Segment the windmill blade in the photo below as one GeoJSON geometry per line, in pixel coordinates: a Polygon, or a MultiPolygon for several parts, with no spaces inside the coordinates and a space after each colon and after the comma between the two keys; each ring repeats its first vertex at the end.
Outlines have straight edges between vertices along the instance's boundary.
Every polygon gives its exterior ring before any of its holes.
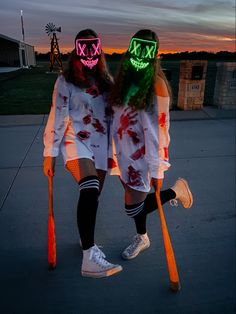
{"type": "Polygon", "coordinates": [[[45,30],[48,35],[49,35],[57,30],[56,29],[56,28],[54,24],[50,22],[51,23],[49,23],[45,26],[45,30]]]}

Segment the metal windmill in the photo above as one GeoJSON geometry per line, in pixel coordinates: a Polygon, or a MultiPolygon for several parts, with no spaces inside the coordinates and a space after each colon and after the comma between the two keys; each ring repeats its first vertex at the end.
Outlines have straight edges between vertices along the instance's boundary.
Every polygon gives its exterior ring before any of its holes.
{"type": "Polygon", "coordinates": [[[62,69],[62,65],[61,54],[59,49],[58,40],[56,34],[56,32],[61,32],[61,27],[56,28],[56,27],[53,23],[49,23],[45,26],[45,30],[48,35],[48,37],[49,35],[51,40],[50,61],[50,73],[53,69],[54,64],[56,61],[59,67],[61,71],[62,69]]]}

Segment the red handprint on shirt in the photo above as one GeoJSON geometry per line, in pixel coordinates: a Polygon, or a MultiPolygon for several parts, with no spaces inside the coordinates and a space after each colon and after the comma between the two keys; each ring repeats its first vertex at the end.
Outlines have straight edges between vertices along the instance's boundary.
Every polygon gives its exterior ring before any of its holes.
{"type": "Polygon", "coordinates": [[[132,110],[130,112],[126,112],[131,108],[126,108],[120,117],[120,126],[117,132],[119,135],[121,140],[124,132],[125,132],[130,125],[133,125],[137,123],[137,120],[135,118],[137,115],[137,113],[135,109],[131,109],[132,110]]]}
{"type": "Polygon", "coordinates": [[[145,153],[145,146],[142,146],[142,147],[138,149],[130,156],[133,160],[137,160],[141,158],[145,153]]]}
{"type": "Polygon", "coordinates": [[[83,130],[85,131],[81,131],[77,133],[77,137],[78,136],[80,140],[87,140],[90,136],[90,132],[83,130]]]}
{"type": "Polygon", "coordinates": [[[88,124],[91,123],[91,114],[89,114],[83,117],[83,122],[84,124],[88,124]]]}
{"type": "Polygon", "coordinates": [[[138,144],[140,141],[140,140],[137,135],[137,134],[138,133],[133,131],[129,129],[128,128],[127,133],[131,138],[134,144],[138,144]]]}
{"type": "Polygon", "coordinates": [[[103,126],[99,120],[100,119],[93,119],[94,122],[92,124],[95,129],[95,131],[99,133],[106,134],[104,126],[103,126]]]}
{"type": "Polygon", "coordinates": [[[93,98],[95,98],[99,96],[101,94],[97,86],[93,85],[95,86],[91,86],[90,88],[86,89],[86,93],[91,94],[89,95],[93,96],[93,98]]]}
{"type": "Polygon", "coordinates": [[[141,176],[140,171],[139,171],[135,169],[130,165],[128,168],[128,177],[129,175],[128,181],[128,185],[133,186],[138,186],[142,185],[141,178],[141,176]]]}
{"type": "Polygon", "coordinates": [[[163,148],[164,152],[164,160],[168,161],[168,157],[169,159],[168,154],[168,147],[165,147],[163,148]]]}
{"type": "Polygon", "coordinates": [[[159,123],[160,127],[163,127],[161,128],[165,127],[166,123],[166,114],[164,113],[160,113],[158,119],[159,117],[159,123]]]}
{"type": "Polygon", "coordinates": [[[116,161],[112,158],[108,158],[108,168],[111,169],[118,167],[117,166],[117,165],[116,161]]]}

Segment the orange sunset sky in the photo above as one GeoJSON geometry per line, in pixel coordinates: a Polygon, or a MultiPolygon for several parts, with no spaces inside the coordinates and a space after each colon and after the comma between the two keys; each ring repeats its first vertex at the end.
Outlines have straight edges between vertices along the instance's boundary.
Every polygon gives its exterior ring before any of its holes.
{"type": "Polygon", "coordinates": [[[122,52],[127,49],[131,36],[141,28],[149,28],[156,32],[160,41],[159,53],[187,51],[208,51],[212,52],[223,51],[235,51],[235,0],[210,0],[206,1],[198,0],[180,1],[168,0],[163,1],[149,0],[114,0],[70,0],[66,1],[58,0],[43,0],[39,1],[33,0],[8,0],[2,0],[0,13],[0,32],[5,35],[18,40],[22,40],[21,9],[23,13],[23,26],[26,43],[33,45],[36,52],[48,52],[50,48],[50,40],[45,31],[45,26],[50,22],[54,23],[57,27],[61,26],[63,32],[57,33],[61,52],[66,53],[72,51],[75,36],[83,28],[93,28],[100,36],[102,41],[103,49],[106,53],[122,52]]]}

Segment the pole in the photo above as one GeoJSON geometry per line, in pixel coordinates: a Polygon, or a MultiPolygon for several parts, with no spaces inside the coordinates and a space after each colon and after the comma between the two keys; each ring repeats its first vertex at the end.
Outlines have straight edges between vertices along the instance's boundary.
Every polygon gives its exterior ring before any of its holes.
{"type": "Polygon", "coordinates": [[[21,22],[22,34],[23,42],[25,42],[24,26],[23,21],[23,10],[21,10],[21,22]]]}

